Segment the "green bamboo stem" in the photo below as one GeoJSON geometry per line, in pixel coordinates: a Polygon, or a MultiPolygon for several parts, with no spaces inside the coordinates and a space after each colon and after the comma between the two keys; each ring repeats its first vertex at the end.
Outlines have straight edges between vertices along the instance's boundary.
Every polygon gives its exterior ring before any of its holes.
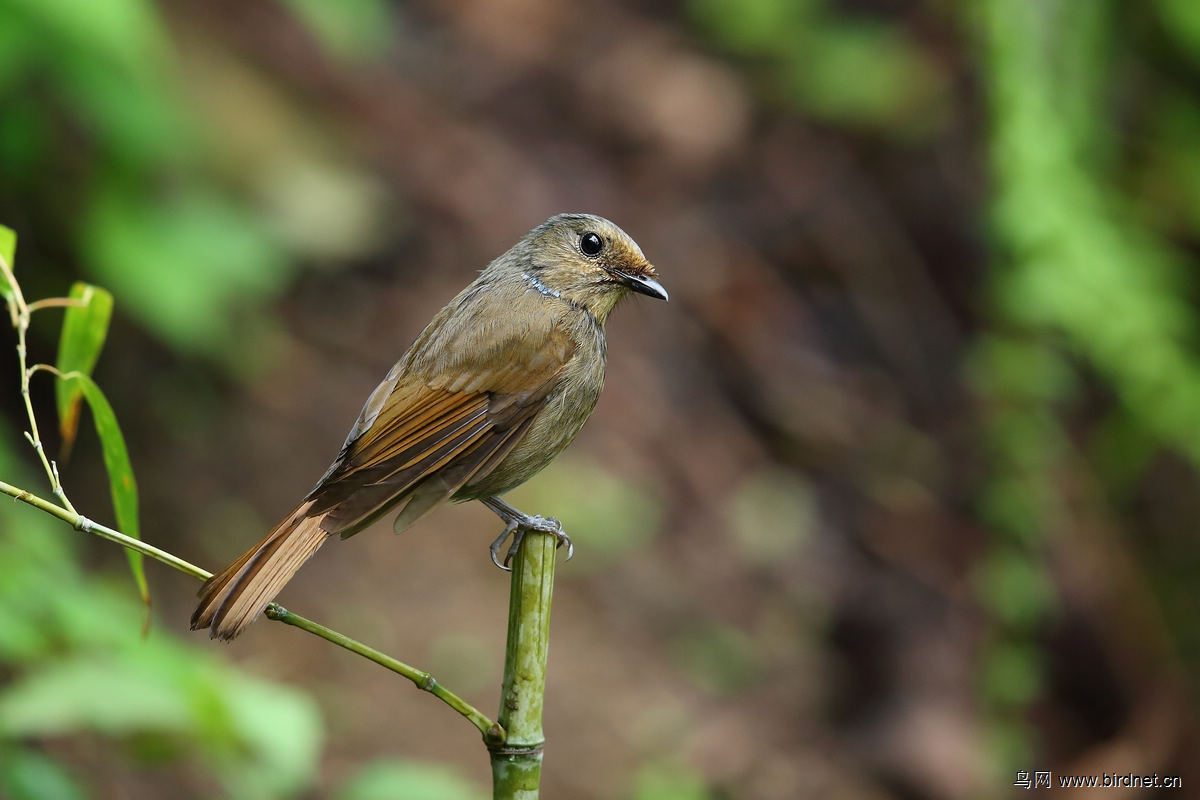
{"type": "Polygon", "coordinates": [[[489,745],[493,776],[493,795],[496,800],[536,800],[539,794],[544,738],[542,723],[549,641],[549,627],[557,542],[552,534],[529,532],[525,536],[514,562],[511,583],[508,634],[499,723],[507,733],[503,742],[489,745]]]}

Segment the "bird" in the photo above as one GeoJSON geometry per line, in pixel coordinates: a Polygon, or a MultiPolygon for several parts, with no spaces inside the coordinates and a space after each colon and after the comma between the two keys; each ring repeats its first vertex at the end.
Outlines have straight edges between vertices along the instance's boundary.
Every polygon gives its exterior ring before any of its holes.
{"type": "Polygon", "coordinates": [[[526,515],[500,497],[542,470],[572,442],[594,410],[603,386],[607,355],[605,324],[611,310],[632,293],[668,301],[668,294],[638,244],[617,225],[599,215],[570,213],[556,215],[534,228],[489,265],[433,318],[367,399],[335,460],[310,492],[261,541],[203,584],[190,628],[208,629],[213,639],[229,640],[241,634],[330,536],[348,538],[395,511],[394,529],[399,533],[441,503],[479,500],[506,524],[489,548],[493,563],[507,569],[526,531],[553,533],[570,558],[574,548],[556,518],[526,515]],[[510,535],[513,540],[502,562],[499,555],[510,535]]]}

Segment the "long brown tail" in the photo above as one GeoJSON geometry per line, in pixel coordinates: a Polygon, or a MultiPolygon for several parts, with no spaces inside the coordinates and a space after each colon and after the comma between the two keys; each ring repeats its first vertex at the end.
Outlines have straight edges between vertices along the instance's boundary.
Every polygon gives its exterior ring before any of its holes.
{"type": "Polygon", "coordinates": [[[312,500],[299,506],[259,543],[223,570],[205,582],[199,593],[200,602],[191,619],[192,630],[209,628],[211,637],[226,640],[234,638],[250,625],[306,561],[314,555],[329,535],[320,525],[324,515],[307,516],[312,500]]]}

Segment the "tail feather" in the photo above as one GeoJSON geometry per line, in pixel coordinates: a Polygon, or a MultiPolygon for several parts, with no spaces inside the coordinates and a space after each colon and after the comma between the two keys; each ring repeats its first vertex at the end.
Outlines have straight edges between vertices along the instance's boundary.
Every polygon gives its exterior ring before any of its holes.
{"type": "Polygon", "coordinates": [[[330,535],[320,525],[324,515],[307,516],[313,501],[307,501],[298,507],[253,548],[205,583],[199,592],[200,602],[191,619],[192,630],[208,628],[212,637],[228,640],[237,636],[255,619],[308,559],[312,557],[330,535]]]}

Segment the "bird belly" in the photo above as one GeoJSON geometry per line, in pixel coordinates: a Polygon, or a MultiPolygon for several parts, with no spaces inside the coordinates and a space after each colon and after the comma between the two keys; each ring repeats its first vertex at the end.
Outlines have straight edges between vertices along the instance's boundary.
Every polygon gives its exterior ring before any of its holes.
{"type": "Polygon", "coordinates": [[[559,384],[547,397],[544,405],[536,414],[527,433],[508,455],[489,473],[473,479],[456,492],[452,499],[457,501],[483,498],[502,494],[523,483],[543,469],[575,439],[597,404],[604,380],[604,357],[582,358],[577,354],[563,371],[559,384]]]}

